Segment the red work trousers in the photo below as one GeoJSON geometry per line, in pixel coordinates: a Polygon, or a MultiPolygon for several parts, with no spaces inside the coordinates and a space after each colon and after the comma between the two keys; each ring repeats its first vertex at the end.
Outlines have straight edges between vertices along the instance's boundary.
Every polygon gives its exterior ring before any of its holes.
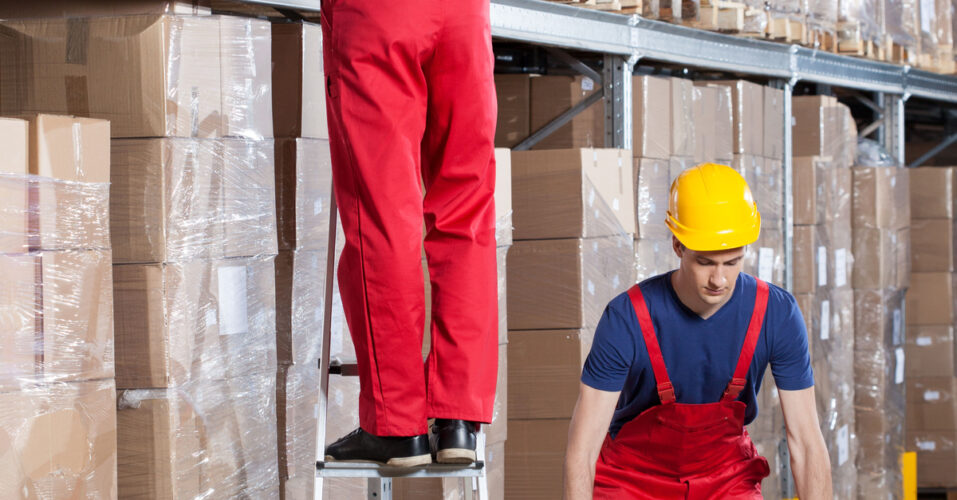
{"type": "Polygon", "coordinates": [[[334,184],[345,241],[337,272],[343,306],[356,351],[361,386],[359,404],[360,426],[369,433],[385,436],[406,436],[427,433],[427,418],[447,418],[486,422],[491,420],[497,372],[497,288],[494,225],[494,137],[496,110],[488,0],[393,0],[385,2],[362,0],[322,0],[323,51],[334,184]],[[424,243],[432,287],[431,352],[423,365],[424,286],[421,262],[423,221],[426,232],[424,243]]]}

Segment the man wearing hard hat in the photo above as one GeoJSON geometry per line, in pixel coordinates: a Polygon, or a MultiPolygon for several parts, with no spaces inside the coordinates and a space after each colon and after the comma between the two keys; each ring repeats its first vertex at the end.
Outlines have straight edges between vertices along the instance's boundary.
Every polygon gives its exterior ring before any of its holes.
{"type": "Polygon", "coordinates": [[[744,426],[757,416],[757,394],[769,363],[777,386],[786,425],[792,470],[798,495],[802,500],[831,499],[830,462],[817,417],[806,327],[794,298],[787,291],[741,272],[745,246],[758,240],[761,218],[745,180],[730,167],[705,163],[683,172],[672,184],[666,223],[673,234],[673,248],[680,260],[679,269],[646,280],[611,301],[601,318],[582,375],[579,399],[571,422],[565,466],[565,499],[761,499],[761,480],[769,474],[768,462],[757,453],[744,426]]]}

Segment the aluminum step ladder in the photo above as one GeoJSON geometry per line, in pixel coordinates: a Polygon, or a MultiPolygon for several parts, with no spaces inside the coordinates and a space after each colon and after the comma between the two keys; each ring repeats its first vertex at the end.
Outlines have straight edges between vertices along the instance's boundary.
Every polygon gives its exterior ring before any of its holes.
{"type": "Polygon", "coordinates": [[[489,500],[485,462],[485,432],[480,430],[476,434],[476,462],[470,465],[438,464],[407,468],[388,466],[372,463],[344,462],[324,462],[326,436],[329,380],[330,375],[343,376],[358,376],[357,364],[353,361],[330,360],[330,349],[336,246],[337,220],[337,207],[334,192],[331,196],[328,247],[324,299],[323,334],[321,356],[319,360],[320,380],[316,440],[316,456],[320,458],[316,464],[314,499],[319,500],[323,498],[323,480],[327,478],[368,478],[368,498],[374,500],[392,500],[392,479],[397,478],[461,478],[465,483],[466,499],[489,500]]]}

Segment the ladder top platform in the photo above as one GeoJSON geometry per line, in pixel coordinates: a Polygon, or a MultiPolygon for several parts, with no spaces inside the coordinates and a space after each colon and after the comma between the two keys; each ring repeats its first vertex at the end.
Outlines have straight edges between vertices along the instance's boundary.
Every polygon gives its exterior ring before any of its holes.
{"type": "Polygon", "coordinates": [[[375,463],[349,462],[330,462],[318,461],[316,465],[316,476],[324,478],[337,477],[395,478],[452,477],[481,477],[484,472],[485,465],[482,460],[469,465],[435,464],[417,467],[396,467],[380,465],[375,463]]]}

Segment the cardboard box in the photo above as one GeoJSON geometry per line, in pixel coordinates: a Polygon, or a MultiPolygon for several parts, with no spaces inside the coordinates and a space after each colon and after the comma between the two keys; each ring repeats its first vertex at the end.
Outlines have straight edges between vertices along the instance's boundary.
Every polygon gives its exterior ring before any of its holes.
{"type": "Polygon", "coordinates": [[[296,479],[307,477],[314,478],[315,462],[324,458],[317,456],[316,444],[317,418],[319,407],[319,395],[320,373],[315,363],[310,365],[294,366],[279,366],[276,382],[277,396],[276,404],[277,420],[279,471],[280,488],[285,489],[290,482],[301,483],[302,490],[288,498],[304,498],[307,493],[311,499],[314,486],[311,481],[307,484],[296,479]]]}
{"type": "Polygon", "coordinates": [[[652,277],[677,268],[680,262],[674,251],[672,238],[670,236],[662,239],[635,239],[635,281],[640,282],[652,277]]]}
{"type": "Polygon", "coordinates": [[[793,255],[794,259],[793,266],[794,271],[793,294],[810,294],[816,290],[817,270],[817,226],[801,226],[795,225],[793,229],[793,255]]]}
{"type": "Polygon", "coordinates": [[[783,159],[785,117],[784,112],[784,94],[783,90],[765,86],[763,87],[764,97],[764,104],[763,108],[764,114],[763,156],[766,158],[777,159],[783,159]]]}
{"type": "Polygon", "coordinates": [[[28,251],[28,225],[29,215],[27,174],[29,173],[28,154],[28,124],[24,120],[1,118],[0,123],[0,145],[5,153],[0,165],[0,200],[4,200],[0,207],[0,253],[24,253],[28,251]]]}
{"type": "Polygon", "coordinates": [[[117,469],[119,498],[168,498],[181,495],[192,497],[213,491],[226,497],[249,495],[258,498],[274,495],[279,486],[277,470],[276,395],[275,370],[265,374],[251,375],[220,381],[198,381],[178,389],[120,391],[117,400],[117,417],[119,463],[117,469]]]}
{"type": "Polygon", "coordinates": [[[952,219],[912,219],[910,231],[912,270],[919,272],[942,272],[955,270],[954,265],[954,223],[952,219]]]}
{"type": "Polygon", "coordinates": [[[911,214],[913,219],[954,219],[954,206],[955,194],[954,184],[957,179],[954,174],[954,168],[931,167],[909,168],[909,182],[911,205],[911,214]]]}
{"type": "Polygon", "coordinates": [[[671,140],[672,123],[671,108],[671,81],[667,78],[648,76],[636,76],[632,78],[633,106],[633,152],[636,157],[666,160],[672,155],[671,140]]]}
{"type": "Polygon", "coordinates": [[[508,374],[510,419],[571,418],[579,393],[579,383],[582,367],[591,348],[593,332],[586,330],[547,330],[525,331],[510,330],[508,348],[511,362],[508,374]]]}
{"type": "Polygon", "coordinates": [[[26,18],[86,17],[95,16],[124,16],[144,14],[167,14],[208,15],[210,11],[210,4],[208,0],[91,0],[80,3],[70,0],[50,0],[39,4],[20,5],[12,4],[0,6],[0,17],[7,19],[26,18]]]}
{"type": "Polygon", "coordinates": [[[906,342],[906,375],[909,379],[913,377],[957,377],[957,365],[955,361],[957,354],[954,338],[953,326],[948,325],[931,325],[927,326],[912,326],[908,328],[906,342]]]}
{"type": "Polygon", "coordinates": [[[753,244],[746,246],[742,270],[767,282],[779,285],[783,284],[785,266],[784,265],[783,234],[778,229],[763,229],[757,241],[753,244]]]}
{"type": "Polygon", "coordinates": [[[562,497],[563,487],[563,467],[569,423],[569,419],[544,419],[540,420],[510,420],[510,436],[505,446],[505,460],[508,465],[505,477],[505,498],[537,499],[548,500],[562,497]]]}
{"type": "Polygon", "coordinates": [[[513,237],[512,173],[511,160],[511,150],[503,148],[496,148],[494,152],[495,158],[495,189],[494,196],[496,219],[496,245],[499,247],[511,245],[513,237]]]}
{"type": "MultiPolygon", "coordinates": [[[[852,224],[852,215],[854,199],[854,187],[852,169],[835,167],[825,170],[824,177],[825,209],[825,222],[829,223],[834,222],[849,230],[852,224]]],[[[850,233],[842,229],[841,233],[850,241],[850,233]]]]}
{"type": "Polygon", "coordinates": [[[158,137],[165,136],[212,137],[224,134],[220,60],[220,19],[213,16],[187,16],[143,15],[116,18],[98,17],[83,19],[58,18],[3,22],[0,46],[8,53],[18,54],[17,58],[5,58],[0,67],[7,84],[0,93],[0,112],[7,115],[35,112],[70,114],[110,120],[113,137],[158,137]]]}
{"type": "Polygon", "coordinates": [[[36,255],[12,254],[0,254],[0,275],[4,276],[4,286],[0,288],[0,331],[5,332],[0,337],[0,391],[9,390],[13,391],[20,390],[21,379],[31,379],[35,377],[35,344],[37,340],[37,287],[36,278],[39,261],[36,255]]]}
{"type": "MultiPolygon", "coordinates": [[[[814,305],[814,295],[810,293],[795,293],[794,296],[797,304],[803,316],[808,337],[812,335],[814,323],[815,308],[814,305]]],[[[811,350],[813,356],[812,343],[809,341],[809,350],[811,350]]]]}
{"type": "Polygon", "coordinates": [[[324,52],[320,25],[305,22],[297,23],[280,22],[271,24],[272,48],[272,87],[273,133],[274,137],[328,139],[325,83],[325,77],[322,57],[317,57],[324,52]]]}
{"type": "Polygon", "coordinates": [[[951,273],[928,273],[916,272],[911,274],[910,281],[910,288],[907,292],[906,306],[907,310],[906,316],[908,325],[952,325],[954,320],[954,305],[951,273]]]}
{"type": "Polygon", "coordinates": [[[734,153],[734,133],[733,110],[733,101],[731,88],[721,85],[710,87],[716,89],[718,93],[717,107],[714,121],[715,155],[717,162],[721,164],[726,164],[731,161],[734,153]]]}
{"type": "MultiPolygon", "coordinates": [[[[854,306],[855,322],[854,326],[855,340],[855,349],[861,351],[876,351],[902,347],[904,340],[903,310],[904,302],[903,291],[890,288],[871,290],[854,290],[854,306]]],[[[895,379],[904,379],[903,365],[900,372],[894,375],[895,379]]],[[[900,356],[905,353],[901,349],[900,356]]]]}
{"type": "Polygon", "coordinates": [[[636,197],[635,201],[637,222],[637,230],[636,237],[644,239],[667,239],[671,233],[665,224],[666,214],[668,207],[670,191],[669,170],[669,161],[646,158],[635,158],[634,184],[636,188],[636,197]]]}
{"type": "Polygon", "coordinates": [[[114,263],[185,262],[193,259],[276,254],[277,249],[274,144],[270,141],[249,141],[238,139],[204,140],[168,138],[112,140],[113,170],[110,203],[114,263]]]}
{"type": "Polygon", "coordinates": [[[695,142],[696,136],[696,128],[694,108],[694,84],[692,80],[680,78],[671,78],[671,152],[675,156],[694,157],[696,150],[695,142]]]}
{"type": "Polygon", "coordinates": [[[957,379],[951,374],[943,377],[912,377],[907,379],[907,417],[906,421],[907,429],[916,431],[933,430],[957,430],[957,379]]]}
{"type": "Polygon", "coordinates": [[[30,248],[46,250],[81,249],[104,249],[110,247],[108,200],[110,173],[109,140],[110,123],[100,120],[40,114],[26,116],[29,123],[29,157],[30,173],[48,179],[30,179],[30,204],[35,220],[31,220],[30,248]]]}
{"type": "Polygon", "coordinates": [[[693,158],[687,157],[674,157],[669,158],[669,186],[683,171],[696,165],[693,158]]]}
{"type": "Polygon", "coordinates": [[[329,144],[327,140],[298,138],[294,139],[277,139],[275,143],[275,196],[278,219],[278,245],[281,250],[325,250],[328,246],[332,184],[332,170],[329,144]]]}
{"type": "Polygon", "coordinates": [[[734,140],[733,153],[761,156],[764,152],[764,97],[763,86],[742,80],[730,81],[701,82],[697,85],[721,85],[731,88],[732,100],[733,130],[734,140]]]}
{"type": "Polygon", "coordinates": [[[824,223],[826,207],[825,202],[826,197],[824,192],[825,188],[824,170],[830,167],[830,158],[812,157],[792,157],[793,220],[795,225],[810,225],[824,223]]]}
{"type": "Polygon", "coordinates": [[[956,430],[944,430],[940,431],[908,431],[908,449],[917,451],[917,483],[919,487],[952,487],[957,485],[957,436],[956,430]]]}
{"type": "Polygon", "coordinates": [[[531,135],[531,82],[533,77],[526,74],[495,74],[495,83],[498,108],[498,114],[494,145],[499,148],[512,148],[531,135]]]}
{"type": "MultiPolygon", "coordinates": [[[[541,76],[532,78],[530,87],[531,99],[530,109],[531,115],[530,131],[534,132],[540,129],[563,113],[587,98],[592,93],[601,91],[600,84],[584,76],[541,76]]],[[[604,108],[599,101],[587,108],[566,124],[535,145],[533,149],[588,148],[601,147],[605,145],[604,116],[604,108]]]]}
{"type": "Polygon", "coordinates": [[[273,132],[272,85],[272,46],[271,24],[265,20],[234,16],[219,16],[222,111],[224,136],[239,137],[255,140],[272,137],[273,132]]]}
{"type": "Polygon", "coordinates": [[[277,251],[277,224],[275,174],[275,147],[273,141],[257,141],[241,139],[223,139],[222,166],[224,233],[222,244],[224,257],[249,257],[263,255],[275,255],[277,251]]]}
{"type": "Polygon", "coordinates": [[[173,388],[197,380],[219,380],[264,371],[274,375],[276,363],[275,273],[272,258],[207,261],[197,260],[182,264],[114,265],[114,304],[116,347],[116,380],[119,388],[173,388]]]}
{"type": "Polygon", "coordinates": [[[693,88],[693,118],[695,125],[695,145],[694,158],[696,162],[706,162],[717,163],[717,137],[715,133],[717,125],[718,98],[719,92],[718,87],[697,86],[693,88]]]}
{"type": "Polygon", "coordinates": [[[858,227],[901,229],[910,224],[910,202],[907,170],[903,168],[873,167],[853,167],[853,224],[858,227]]]}
{"type": "Polygon", "coordinates": [[[897,255],[899,231],[855,226],[853,230],[854,243],[853,248],[853,287],[859,289],[878,289],[886,287],[892,287],[899,288],[898,263],[897,255]]]}
{"type": "Polygon", "coordinates": [[[762,217],[762,228],[767,228],[779,230],[783,228],[784,199],[783,182],[783,169],[780,162],[766,159],[758,156],[748,155],[734,155],[731,166],[743,176],[748,184],[762,217]]]}
{"type": "Polygon", "coordinates": [[[634,187],[627,181],[633,178],[632,156],[628,150],[586,148],[578,150],[520,151],[512,153],[512,179],[514,238],[518,240],[557,238],[595,237],[622,234],[634,235],[636,229],[634,201],[634,187]]]}
{"type": "MultiPolygon", "coordinates": [[[[4,424],[0,428],[0,470],[4,470],[4,479],[0,484],[0,498],[117,498],[117,429],[116,394],[112,379],[89,382],[62,384],[28,384],[20,391],[0,393],[0,407],[4,408],[4,424]]],[[[142,435],[137,435],[133,440],[142,443],[142,435]]]]}
{"type": "Polygon", "coordinates": [[[838,130],[838,124],[828,120],[831,115],[825,110],[838,105],[836,97],[823,96],[796,96],[792,98],[792,118],[793,156],[797,157],[808,156],[820,156],[831,157],[837,148],[836,144],[842,136],[835,137],[833,134],[838,130]]]}
{"type": "Polygon", "coordinates": [[[325,284],[327,268],[327,252],[323,250],[309,250],[295,251],[281,250],[275,260],[276,306],[276,338],[277,360],[280,364],[314,365],[321,355],[325,284]]]}
{"type": "Polygon", "coordinates": [[[634,283],[633,240],[629,237],[603,237],[605,238],[522,241],[515,243],[508,252],[508,330],[553,329],[576,329],[596,326],[607,303],[634,283]]]}

